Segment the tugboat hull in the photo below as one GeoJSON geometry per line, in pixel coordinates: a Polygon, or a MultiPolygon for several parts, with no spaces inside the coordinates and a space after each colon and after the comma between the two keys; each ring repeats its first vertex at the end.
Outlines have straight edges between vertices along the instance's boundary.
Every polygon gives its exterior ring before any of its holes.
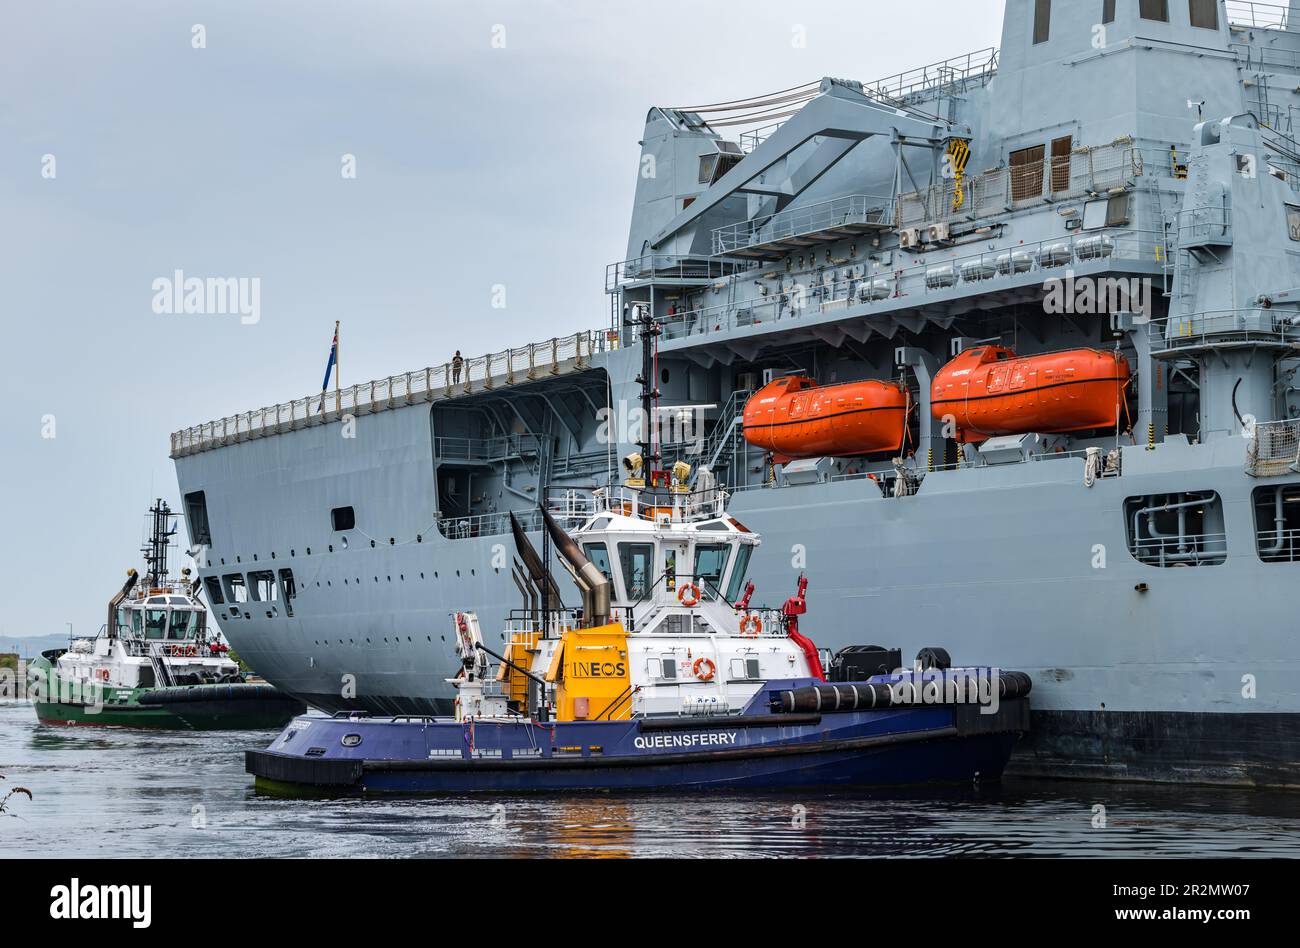
{"type": "Polygon", "coordinates": [[[942,706],[819,715],[758,715],[746,718],[564,723],[549,726],[526,722],[460,724],[417,719],[299,718],[265,751],[246,751],[246,769],[256,777],[259,789],[278,792],[326,791],[416,794],[596,790],[672,790],[703,787],[760,790],[821,787],[880,787],[999,779],[1018,740],[1029,728],[1029,701],[1014,698],[989,715],[974,706],[942,706]]]}

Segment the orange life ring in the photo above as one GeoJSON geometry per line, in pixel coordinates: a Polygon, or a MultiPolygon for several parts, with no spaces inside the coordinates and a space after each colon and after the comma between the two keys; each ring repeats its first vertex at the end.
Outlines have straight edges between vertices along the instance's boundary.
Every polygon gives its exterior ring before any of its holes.
{"type": "Polygon", "coordinates": [[[463,634],[468,634],[468,627],[467,620],[464,613],[457,613],[456,618],[459,631],[463,634]]]}
{"type": "Polygon", "coordinates": [[[757,637],[762,634],[763,626],[761,617],[753,613],[747,613],[742,619],[740,625],[740,631],[742,635],[749,637],[757,637]]]}
{"type": "Polygon", "coordinates": [[[193,657],[197,656],[197,648],[192,645],[185,648],[185,655],[188,657],[193,657]]]}
{"type": "Polygon", "coordinates": [[[685,607],[692,608],[699,604],[701,597],[701,592],[699,587],[693,583],[684,585],[679,591],[678,596],[679,602],[685,607]]]}
{"type": "Polygon", "coordinates": [[[109,680],[110,674],[108,669],[98,669],[95,676],[100,680],[106,682],[109,680]]]}
{"type": "Polygon", "coordinates": [[[696,660],[692,668],[692,672],[697,679],[704,682],[712,681],[716,673],[716,666],[712,660],[706,657],[703,657],[696,660]]]}

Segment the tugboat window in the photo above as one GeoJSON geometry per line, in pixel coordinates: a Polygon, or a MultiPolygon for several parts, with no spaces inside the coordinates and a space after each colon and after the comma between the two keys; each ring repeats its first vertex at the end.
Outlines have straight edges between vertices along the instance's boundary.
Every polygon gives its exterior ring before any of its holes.
{"type": "Polygon", "coordinates": [[[713,600],[719,594],[730,551],[728,545],[700,545],[696,547],[695,568],[695,582],[699,584],[704,598],[713,600]]]}
{"type": "Polygon", "coordinates": [[[742,544],[737,553],[726,595],[727,600],[733,603],[737,601],[740,596],[742,585],[745,581],[748,565],[752,551],[752,547],[742,544]]]}
{"type": "Polygon", "coordinates": [[[1221,565],[1226,561],[1227,551],[1223,506],[1219,495],[1212,491],[1161,494],[1130,498],[1125,503],[1126,523],[1130,553],[1141,563],[1160,568],[1170,568],[1221,565]]]}
{"type": "Polygon", "coordinates": [[[651,544],[619,544],[619,556],[628,598],[635,601],[647,596],[650,591],[650,573],[654,549],[651,544]]]}
{"type": "Polygon", "coordinates": [[[355,529],[356,522],[354,508],[350,506],[345,507],[334,508],[331,512],[333,530],[336,532],[341,532],[355,529]]]}
{"type": "Polygon", "coordinates": [[[167,618],[167,610],[147,610],[145,617],[145,638],[151,640],[160,640],[165,637],[167,618]]]}
{"type": "Polygon", "coordinates": [[[613,581],[612,567],[606,544],[602,543],[585,544],[584,553],[588,559],[608,580],[613,581]]]}

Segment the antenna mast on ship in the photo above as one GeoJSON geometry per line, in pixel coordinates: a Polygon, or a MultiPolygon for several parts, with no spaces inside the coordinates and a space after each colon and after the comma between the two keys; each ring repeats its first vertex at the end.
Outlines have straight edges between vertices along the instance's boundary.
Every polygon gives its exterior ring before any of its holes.
{"type": "Polygon", "coordinates": [[[659,324],[648,306],[640,308],[641,315],[637,322],[642,349],[642,366],[640,374],[636,381],[640,384],[643,419],[642,440],[638,443],[649,485],[652,489],[657,486],[662,473],[662,458],[656,433],[658,422],[658,406],[660,394],[656,369],[658,360],[658,339],[662,332],[659,324]]]}
{"type": "Polygon", "coordinates": [[[167,555],[171,543],[171,539],[177,532],[174,515],[165,501],[159,498],[149,510],[151,520],[149,536],[142,550],[146,564],[147,574],[147,584],[149,588],[159,588],[166,582],[168,574],[167,555]]]}

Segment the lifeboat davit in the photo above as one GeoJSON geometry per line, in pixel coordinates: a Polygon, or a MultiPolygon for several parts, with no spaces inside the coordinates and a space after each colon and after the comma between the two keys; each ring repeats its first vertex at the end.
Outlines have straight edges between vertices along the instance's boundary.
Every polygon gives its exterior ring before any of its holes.
{"type": "Polygon", "coordinates": [[[996,436],[1034,432],[1061,433],[1117,426],[1124,401],[1124,390],[1130,380],[1130,368],[1123,355],[1087,348],[1022,358],[1009,348],[986,345],[965,351],[938,372],[932,384],[932,415],[937,419],[954,418],[957,426],[956,440],[961,443],[980,443],[996,436]]]}
{"type": "Polygon", "coordinates": [[[900,450],[906,433],[909,394],[899,383],[867,381],[819,387],[806,377],[792,376],[774,381],[753,395],[744,409],[744,435],[749,444],[772,452],[779,464],[796,459],[822,457],[849,457],[900,450]]]}

